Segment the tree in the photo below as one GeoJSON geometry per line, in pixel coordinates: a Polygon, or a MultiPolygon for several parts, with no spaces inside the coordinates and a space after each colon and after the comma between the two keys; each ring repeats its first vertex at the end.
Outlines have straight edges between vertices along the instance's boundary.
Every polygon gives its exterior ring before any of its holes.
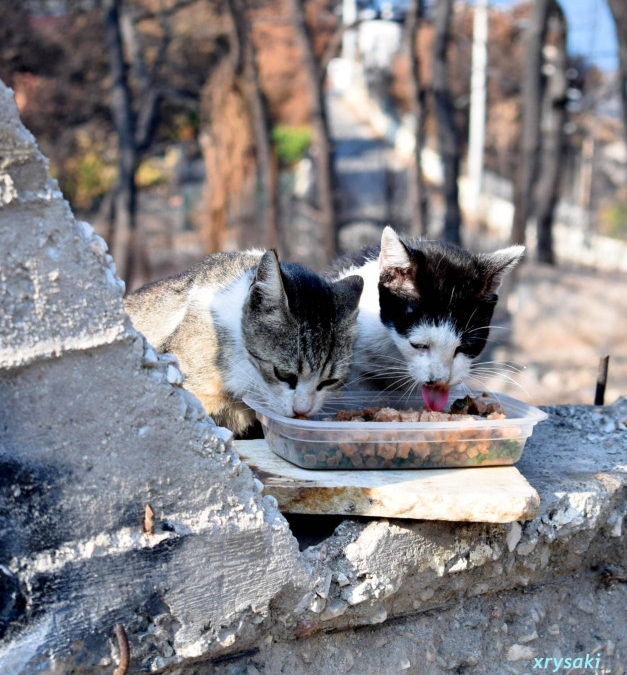
{"type": "Polygon", "coordinates": [[[209,253],[223,250],[226,236],[228,210],[233,200],[241,194],[247,179],[254,172],[253,151],[254,146],[247,102],[241,90],[236,83],[241,63],[240,46],[234,24],[232,21],[221,41],[222,52],[203,86],[201,98],[201,126],[200,141],[205,162],[206,181],[205,186],[205,198],[208,213],[203,228],[205,249],[209,253]]]}
{"type": "Polygon", "coordinates": [[[408,83],[410,106],[415,122],[415,134],[414,163],[412,168],[413,178],[410,192],[412,201],[412,223],[411,228],[414,234],[423,236],[427,235],[428,219],[428,200],[421,163],[422,152],[425,144],[426,98],[426,91],[422,83],[421,79],[417,40],[419,27],[424,15],[424,0],[411,0],[405,19],[405,49],[409,57],[410,68],[408,83]]]}
{"type": "Polygon", "coordinates": [[[139,235],[137,225],[137,189],[135,179],[140,160],[152,143],[158,121],[159,104],[164,97],[189,97],[188,93],[161,86],[157,80],[157,74],[166,61],[171,35],[167,20],[168,16],[189,5],[196,0],[181,0],[165,9],[162,5],[156,15],[150,12],[141,13],[131,4],[122,0],[101,0],[105,14],[105,40],[111,78],[111,113],[118,141],[118,179],[113,198],[109,242],[112,247],[119,274],[125,281],[129,289],[143,284],[149,278],[148,259],[144,244],[139,235]],[[138,21],[158,18],[162,36],[149,69],[137,30],[138,21]],[[125,53],[129,54],[130,64],[126,60],[125,53]]]}
{"type": "Polygon", "coordinates": [[[236,31],[239,44],[239,58],[236,70],[236,84],[240,89],[247,103],[253,132],[256,152],[258,184],[262,186],[263,216],[263,230],[267,248],[275,248],[279,247],[277,175],[278,171],[276,155],[270,137],[271,127],[267,105],[260,83],[256,62],[255,48],[251,33],[251,27],[247,17],[245,0],[228,0],[229,8],[236,31]]]}
{"type": "Polygon", "coordinates": [[[534,186],[538,168],[541,139],[540,134],[542,94],[545,86],[545,76],[542,70],[543,61],[542,52],[545,43],[549,12],[553,0],[536,0],[533,5],[525,37],[525,57],[523,73],[522,124],[520,162],[515,182],[514,201],[514,219],[512,231],[512,243],[525,244],[526,226],[531,210],[534,186]]]}
{"type": "Polygon", "coordinates": [[[619,76],[620,88],[623,112],[624,132],[627,141],[627,3],[623,0],[607,0],[609,7],[614,19],[619,49],[619,76]]]}
{"type": "Polygon", "coordinates": [[[316,56],[313,38],[306,17],[302,0],[288,0],[291,20],[302,56],[304,69],[306,73],[311,97],[311,118],[314,135],[312,150],[314,157],[316,181],[318,197],[318,217],[322,231],[324,253],[327,263],[332,260],[337,249],[337,231],[335,217],[333,169],[333,161],[328,120],[325,105],[323,84],[324,80],[323,70],[316,56]]]}
{"type": "MultiPolygon", "coordinates": [[[[131,91],[127,75],[127,67],[124,56],[122,33],[122,0],[102,0],[105,13],[105,36],[111,79],[111,111],[118,142],[118,179],[114,194],[112,218],[114,226],[111,230],[109,238],[118,268],[118,272],[130,289],[137,277],[141,277],[137,263],[145,258],[139,251],[136,217],[137,203],[137,192],[135,182],[135,176],[138,165],[139,150],[136,135],[135,117],[132,110],[131,91]]],[[[145,279],[139,279],[138,286],[145,279]]]]}
{"type": "Polygon", "coordinates": [[[554,1],[551,11],[554,39],[550,49],[546,49],[547,57],[544,69],[547,74],[547,80],[543,98],[542,111],[542,135],[540,165],[540,170],[535,193],[535,207],[537,238],[536,256],[539,262],[555,264],[553,240],[553,225],[555,209],[558,199],[565,145],[564,130],[565,125],[568,82],[566,73],[567,69],[566,41],[567,31],[566,19],[559,5],[554,1]]]}
{"type": "Polygon", "coordinates": [[[450,37],[450,26],[454,0],[437,0],[434,11],[434,44],[432,74],[432,83],[434,110],[438,131],[438,146],[444,173],[445,218],[444,222],[443,239],[451,243],[461,244],[461,214],[459,204],[458,182],[460,165],[460,143],[455,118],[455,113],[449,85],[450,80],[447,62],[447,54],[450,37]]]}
{"type": "Polygon", "coordinates": [[[567,82],[566,77],[566,20],[557,0],[536,0],[531,13],[525,39],[525,59],[523,77],[521,159],[515,183],[514,204],[515,208],[512,235],[512,243],[525,244],[526,226],[529,217],[534,213],[537,220],[537,257],[541,262],[554,263],[552,232],[553,217],[558,196],[559,182],[564,145],[563,130],[565,119],[567,82]],[[547,44],[547,35],[550,19],[554,19],[554,44],[547,44]]]}

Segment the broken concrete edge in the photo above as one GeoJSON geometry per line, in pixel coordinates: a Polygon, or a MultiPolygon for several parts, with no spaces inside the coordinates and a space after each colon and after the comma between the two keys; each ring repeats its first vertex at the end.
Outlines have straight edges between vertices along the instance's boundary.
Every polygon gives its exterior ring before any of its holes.
{"type": "MultiPolygon", "coordinates": [[[[111,304],[106,320],[96,325],[87,324],[74,334],[61,330],[49,333],[45,336],[39,336],[29,344],[3,344],[0,348],[0,368],[8,370],[12,368],[25,366],[35,361],[43,359],[58,358],[67,352],[90,350],[102,345],[111,344],[117,340],[134,333],[130,320],[123,311],[122,297],[125,289],[125,283],[116,276],[116,267],[112,257],[108,253],[108,247],[106,243],[88,223],[74,220],[69,206],[57,192],[53,202],[44,201],[44,208],[53,204],[59,209],[59,201],[62,202],[61,210],[66,212],[66,217],[73,225],[69,240],[77,246],[86,245],[86,255],[91,256],[101,272],[103,278],[98,282],[106,294],[108,286],[113,292],[113,298],[109,297],[111,304]]],[[[57,266],[49,272],[39,260],[35,264],[39,279],[45,278],[49,284],[58,284],[62,278],[62,272],[57,266]]],[[[36,314],[40,315],[49,308],[37,308],[36,314]]],[[[46,256],[55,256],[48,246],[46,256]]]]}
{"type": "Polygon", "coordinates": [[[581,512],[571,503],[556,507],[552,519],[547,509],[538,519],[522,524],[516,522],[509,525],[451,524],[433,522],[411,523],[404,521],[373,521],[369,524],[347,521],[324,543],[306,550],[304,554],[318,575],[318,589],[304,595],[289,619],[285,614],[282,620],[297,635],[310,634],[329,627],[340,630],[433,609],[467,597],[498,592],[571,575],[584,567],[607,557],[608,551],[625,546],[621,523],[624,519],[627,481],[623,479],[621,486],[608,494],[603,508],[593,508],[591,513],[581,512]]]}
{"type": "MultiPolygon", "coordinates": [[[[113,361],[121,361],[116,351],[122,349],[142,364],[139,371],[147,388],[161,387],[175,416],[188,426],[188,433],[170,442],[182,446],[178,452],[181,469],[225,482],[224,501],[211,499],[212,481],[207,479],[207,498],[190,483],[189,490],[197,495],[192,502],[182,494],[165,508],[154,488],[146,502],[154,506],[155,520],[153,532],[145,532],[139,517],[135,525],[97,524],[102,511],[111,511],[109,494],[90,494],[90,502],[101,499],[94,514],[94,534],[80,539],[65,539],[52,548],[39,548],[2,560],[2,587],[14,581],[25,607],[25,614],[9,628],[0,647],[0,661],[3,673],[29,673],[35,664],[44,672],[66,667],[73,661],[77,643],[84,642],[96,660],[92,665],[112,663],[107,635],[116,621],[126,627],[135,660],[144,657],[143,665],[152,669],[222,651],[265,619],[272,598],[295,579],[305,583],[297,545],[283,517],[260,492],[260,484],[232,449],[231,431],[214,425],[196,398],[177,385],[181,378],[174,356],[157,354],[142,336],[127,331],[116,343],[50,360],[70,372],[72,359],[96,361],[107,351],[114,353],[113,361]],[[179,626],[180,631],[168,630],[162,655],[143,653],[137,641],[153,635],[155,621],[179,626]],[[228,585],[235,589],[235,596],[215,597],[215,590],[195,589],[204,577],[209,587],[215,585],[215,576],[230,575],[228,585]],[[137,612],[150,613],[139,608],[156,602],[161,609],[146,628],[137,620],[137,612]],[[72,591],[51,599],[41,586],[73,587],[72,591]],[[111,580],[100,582],[106,591],[86,590],[97,577],[111,580]],[[189,605],[204,593],[205,599],[190,617],[189,605]],[[115,585],[121,581],[122,589],[129,584],[137,587],[134,592],[122,591],[115,585]],[[161,577],[145,567],[147,558],[155,569],[162,569],[161,577]],[[185,570],[186,581],[175,579],[176,569],[185,570]],[[98,595],[99,613],[88,609],[98,595]],[[256,565],[249,557],[252,550],[264,565],[256,565]],[[72,626],[59,630],[58,622],[72,626]],[[211,568],[203,573],[205,563],[211,568]]],[[[122,481],[124,487],[116,505],[122,516],[130,503],[137,502],[137,488],[142,489],[142,482],[115,475],[126,468],[110,464],[108,480],[114,486],[122,481]]],[[[14,374],[19,379],[32,370],[36,381],[40,370],[50,365],[40,358],[28,367],[4,371],[1,380],[14,374]]],[[[16,503],[32,490],[31,484],[13,484],[11,497],[16,503]]],[[[23,460],[23,470],[39,465],[39,458],[23,460]]],[[[59,518],[73,520],[65,503],[59,518]]],[[[79,495],[86,488],[79,481],[71,490],[79,495]]],[[[36,543],[37,526],[27,536],[36,543]]],[[[0,459],[6,459],[4,444],[0,442],[0,459]]],[[[79,650],[77,662],[85,662],[85,654],[79,650]]],[[[138,430],[140,438],[146,426],[138,430]]]]}

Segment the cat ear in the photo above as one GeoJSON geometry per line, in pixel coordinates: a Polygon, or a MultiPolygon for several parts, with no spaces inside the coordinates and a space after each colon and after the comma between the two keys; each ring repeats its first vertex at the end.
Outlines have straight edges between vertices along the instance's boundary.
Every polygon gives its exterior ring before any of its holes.
{"type": "Polygon", "coordinates": [[[386,226],[382,232],[381,247],[379,258],[380,283],[389,288],[416,297],[418,293],[415,283],[415,273],[416,265],[409,250],[401,240],[398,235],[390,226],[386,226]]]}
{"type": "Polygon", "coordinates": [[[499,250],[490,254],[481,254],[478,257],[485,272],[485,281],[483,294],[497,294],[503,279],[523,258],[525,251],[525,246],[512,246],[507,248],[499,250]]]}
{"type": "Polygon", "coordinates": [[[357,312],[361,295],[363,290],[364,282],[362,277],[356,275],[352,275],[334,283],[334,288],[336,295],[337,316],[340,321],[351,318],[357,312]]]}
{"type": "Polygon", "coordinates": [[[262,255],[250,287],[250,294],[262,304],[268,307],[285,307],[287,310],[287,298],[284,287],[277,254],[274,250],[269,250],[262,255]]]}
{"type": "Polygon", "coordinates": [[[407,248],[400,239],[398,235],[390,226],[386,226],[382,232],[381,245],[381,249],[379,257],[379,265],[380,271],[409,270],[413,265],[411,257],[407,248]]]}

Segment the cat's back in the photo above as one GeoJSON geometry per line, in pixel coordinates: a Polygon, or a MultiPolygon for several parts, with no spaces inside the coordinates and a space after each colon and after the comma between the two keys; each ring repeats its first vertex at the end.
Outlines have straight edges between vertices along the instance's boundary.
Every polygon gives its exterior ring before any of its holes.
{"type": "Polygon", "coordinates": [[[154,347],[161,348],[187,314],[191,302],[197,297],[209,297],[227,289],[258,264],[262,252],[250,251],[246,252],[223,252],[210,255],[199,263],[185,272],[149,283],[125,297],[125,308],[132,320],[135,328],[144,334],[154,347]]]}
{"type": "Polygon", "coordinates": [[[264,251],[253,250],[242,252],[220,252],[208,256],[195,266],[180,276],[187,276],[194,287],[211,287],[219,291],[227,288],[244,274],[257,266],[264,251]]]}

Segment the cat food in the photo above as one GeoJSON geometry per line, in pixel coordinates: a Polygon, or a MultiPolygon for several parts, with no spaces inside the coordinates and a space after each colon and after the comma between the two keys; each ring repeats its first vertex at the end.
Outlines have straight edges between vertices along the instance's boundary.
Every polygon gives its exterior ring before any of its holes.
{"type": "Polygon", "coordinates": [[[368,407],[361,410],[341,410],[336,413],[334,418],[325,418],[325,421],[358,422],[458,422],[464,419],[470,420],[476,417],[482,417],[486,419],[504,419],[506,416],[500,403],[494,400],[486,400],[488,396],[474,397],[468,396],[456,399],[451,405],[449,413],[430,410],[424,407],[417,410],[412,408],[399,410],[388,407],[368,407]]]}
{"type": "Polygon", "coordinates": [[[310,469],[407,469],[488,466],[514,464],[518,460],[535,424],[546,418],[546,414],[538,409],[504,395],[490,396],[475,392],[470,396],[455,399],[447,412],[435,412],[422,409],[422,399],[417,395],[408,401],[407,396],[377,396],[371,392],[350,392],[344,401],[340,397],[314,417],[307,420],[287,418],[264,409],[252,401],[246,401],[256,412],[269,444],[275,453],[301,467],[310,469]]]}

